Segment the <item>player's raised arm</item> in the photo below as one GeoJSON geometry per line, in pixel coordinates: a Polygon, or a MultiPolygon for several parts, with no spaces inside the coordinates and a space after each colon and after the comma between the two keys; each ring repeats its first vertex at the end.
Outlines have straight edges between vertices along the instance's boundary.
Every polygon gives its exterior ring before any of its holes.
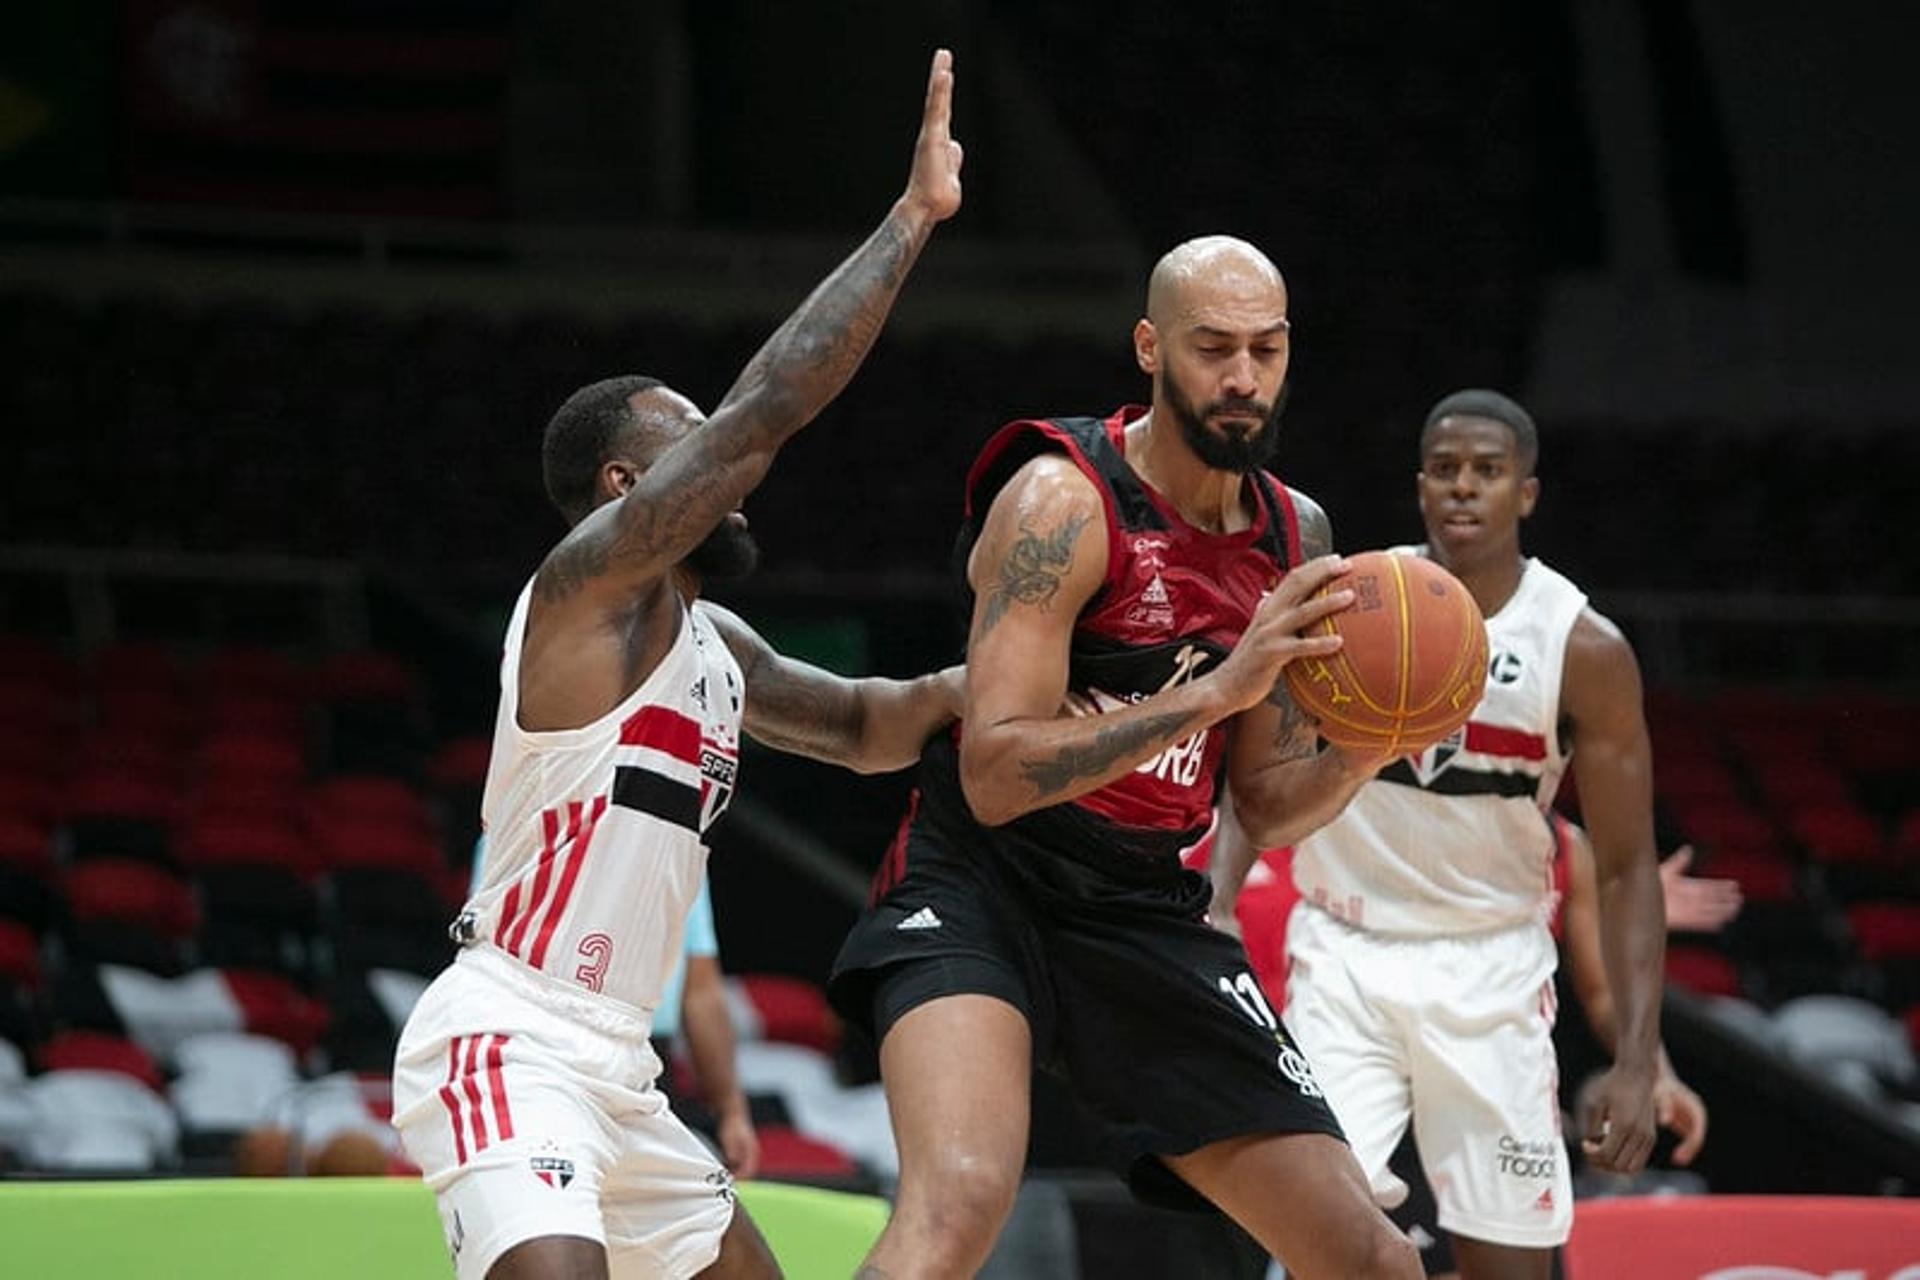
{"type": "Polygon", "coordinates": [[[1105,579],[1108,552],[1102,500],[1091,481],[1063,456],[1043,456],[1026,463],[993,499],[967,568],[975,600],[968,652],[967,700],[960,769],[962,786],[976,819],[989,826],[1095,791],[1166,748],[1263,698],[1289,656],[1337,649],[1337,637],[1298,638],[1297,631],[1350,602],[1342,592],[1314,602],[1306,598],[1335,571],[1331,561],[1305,566],[1265,599],[1232,656],[1205,676],[1092,718],[1060,714],[1068,684],[1071,638],[1078,615],[1105,579]]]}
{"type": "MultiPolygon", "coordinates": [[[[1227,761],[1231,800],[1241,832],[1240,854],[1216,871],[1213,878],[1231,902],[1260,850],[1292,844],[1335,817],[1384,761],[1334,747],[1320,748],[1314,721],[1297,707],[1285,681],[1277,676],[1266,699],[1234,717],[1227,761]]],[[[1302,556],[1317,557],[1331,554],[1333,545],[1330,520],[1321,506],[1296,491],[1293,498],[1299,517],[1302,556]]]]}
{"type": "Polygon", "coordinates": [[[778,653],[744,621],[725,609],[704,600],[695,606],[710,619],[742,669],[746,690],[742,728],[757,741],[776,749],[840,765],[860,773],[892,771],[915,763],[927,738],[960,715],[964,669],[953,667],[904,681],[880,677],[846,678],[778,653]]]}
{"type": "Polygon", "coordinates": [[[935,226],[960,208],[961,146],[950,135],[952,85],[951,54],[941,49],[934,57],[908,184],[880,226],[811,293],[750,361],[707,421],[666,450],[606,512],[582,521],[540,571],[548,582],[593,580],[627,589],[663,577],[762,480],[776,451],[845,387],[872,345],[910,269],[935,226]]]}
{"type": "Polygon", "coordinates": [[[1602,947],[1616,1014],[1615,1066],[1601,1083],[1601,1105],[1583,1146],[1599,1167],[1629,1174],[1640,1169],[1652,1147],[1655,1120],[1651,1092],[1657,1072],[1665,924],[1651,814],[1651,752],[1643,713],[1640,673],[1631,646],[1611,623],[1589,609],[1576,622],[1568,638],[1560,707],[1573,724],[1574,764],[1585,820],[1595,854],[1602,947]]]}

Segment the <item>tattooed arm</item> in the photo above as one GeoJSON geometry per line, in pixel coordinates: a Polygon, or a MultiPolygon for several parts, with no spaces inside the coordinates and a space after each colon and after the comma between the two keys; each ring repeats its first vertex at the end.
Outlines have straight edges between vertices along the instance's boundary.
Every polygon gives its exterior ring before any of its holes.
{"type": "MultiPolygon", "coordinates": [[[[1331,747],[1320,749],[1315,723],[1296,706],[1279,671],[1265,700],[1237,717],[1230,728],[1228,767],[1232,804],[1243,836],[1241,854],[1215,874],[1216,881],[1231,902],[1260,850],[1291,845],[1335,817],[1386,761],[1331,747]]],[[[1326,555],[1333,549],[1330,522],[1321,506],[1294,490],[1303,559],[1326,555]]],[[[1295,570],[1285,581],[1290,582],[1303,570],[1295,570]]]]}
{"type": "Polygon", "coordinates": [[[736,614],[704,600],[694,605],[711,621],[741,667],[745,683],[744,728],[756,740],[775,749],[847,767],[860,774],[902,769],[917,760],[926,738],[953,721],[960,712],[965,669],[954,667],[905,681],[878,677],[849,679],[779,654],[736,614]]]}
{"type": "Polygon", "coordinates": [[[875,339],[912,265],[936,224],[960,207],[960,147],[949,134],[952,77],[950,56],[944,49],[935,55],[909,182],[885,220],[860,247],[824,280],[752,358],[706,423],[664,451],[622,497],[581,522],[549,557],[539,573],[540,595],[550,601],[585,586],[623,600],[663,577],[760,483],[779,447],[812,419],[847,384],[875,339]]]}
{"type": "Polygon", "coordinates": [[[1345,602],[1301,604],[1333,571],[1320,564],[1267,597],[1241,646],[1213,672],[1120,709],[1092,717],[1063,714],[1073,630],[1080,611],[1099,588],[1107,569],[1108,539],[1105,509],[1095,485],[1063,456],[1047,455],[1026,462],[994,499],[967,567],[976,602],[968,650],[965,727],[961,752],[961,782],[976,819],[993,826],[1102,787],[1171,745],[1254,703],[1267,692],[1287,655],[1332,652],[1338,643],[1291,634],[1345,602]]]}

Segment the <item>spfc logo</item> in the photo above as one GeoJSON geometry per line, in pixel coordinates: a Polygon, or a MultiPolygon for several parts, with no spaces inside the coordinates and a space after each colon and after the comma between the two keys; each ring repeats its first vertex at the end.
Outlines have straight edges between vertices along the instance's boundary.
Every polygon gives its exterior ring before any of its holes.
{"type": "Polygon", "coordinates": [[[555,1155],[533,1155],[529,1162],[534,1176],[551,1188],[566,1189],[575,1177],[575,1163],[567,1158],[555,1155]]]}
{"type": "Polygon", "coordinates": [[[1409,763],[1416,778],[1422,786],[1429,786],[1437,776],[1444,771],[1463,748],[1465,737],[1465,727],[1461,726],[1439,742],[1431,746],[1416,756],[1409,757],[1409,763]]]}

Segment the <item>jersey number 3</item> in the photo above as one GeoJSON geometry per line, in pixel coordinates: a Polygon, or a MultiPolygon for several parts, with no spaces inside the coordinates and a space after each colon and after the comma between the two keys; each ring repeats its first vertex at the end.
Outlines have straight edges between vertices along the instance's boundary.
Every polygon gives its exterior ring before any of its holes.
{"type": "Polygon", "coordinates": [[[576,969],[575,978],[594,993],[602,992],[605,978],[611,963],[613,948],[612,939],[605,933],[595,932],[584,937],[578,945],[577,951],[586,961],[576,969]]]}

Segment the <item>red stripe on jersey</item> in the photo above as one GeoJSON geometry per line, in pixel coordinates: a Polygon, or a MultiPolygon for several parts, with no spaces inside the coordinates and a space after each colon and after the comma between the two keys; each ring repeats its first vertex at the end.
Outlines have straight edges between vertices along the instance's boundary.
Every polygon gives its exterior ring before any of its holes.
{"type": "Polygon", "coordinates": [[[557,889],[549,906],[533,947],[529,962],[535,969],[543,967],[549,945],[558,923],[568,904],[578,878],[594,832],[607,807],[608,799],[605,795],[594,798],[582,825],[581,806],[577,801],[570,806],[570,824],[569,841],[571,848],[557,889]]]}
{"type": "Polygon", "coordinates": [[[505,1089],[502,1068],[503,1049],[508,1037],[504,1035],[494,1035],[487,1054],[487,1075],[500,1141],[504,1142],[513,1138],[514,1131],[511,1113],[505,1089]]]}
{"type": "Polygon", "coordinates": [[[1469,722],[1466,729],[1464,746],[1466,750],[1483,754],[1509,757],[1532,761],[1544,761],[1547,755],[1547,745],[1543,736],[1476,722],[1469,722]]]}
{"type": "Polygon", "coordinates": [[[906,847],[910,831],[920,803],[920,792],[917,788],[910,793],[907,810],[899,824],[893,841],[888,848],[870,886],[869,905],[877,905],[905,875],[906,847]]]}
{"type": "Polygon", "coordinates": [[[449,1067],[446,1081],[438,1092],[449,1114],[454,1136],[457,1164],[465,1165],[468,1157],[462,1113],[453,1086],[458,1076],[459,1050],[459,1037],[449,1042],[449,1067]]]}
{"type": "Polygon", "coordinates": [[[663,706],[648,705],[641,708],[621,725],[620,745],[649,747],[694,765],[699,764],[702,727],[698,722],[679,712],[663,706]]]}
{"type": "Polygon", "coordinates": [[[524,904],[524,909],[509,932],[504,945],[510,953],[520,957],[524,939],[534,917],[545,900],[552,875],[553,864],[559,845],[559,812],[548,808],[541,813],[543,832],[543,848],[533,876],[531,890],[524,904]]]}
{"type": "Polygon", "coordinates": [[[476,1077],[479,1042],[480,1037],[466,1037],[466,1059],[462,1076],[462,1086],[467,1100],[474,1139],[474,1150],[477,1155],[489,1145],[488,1130],[476,1077]]]}

